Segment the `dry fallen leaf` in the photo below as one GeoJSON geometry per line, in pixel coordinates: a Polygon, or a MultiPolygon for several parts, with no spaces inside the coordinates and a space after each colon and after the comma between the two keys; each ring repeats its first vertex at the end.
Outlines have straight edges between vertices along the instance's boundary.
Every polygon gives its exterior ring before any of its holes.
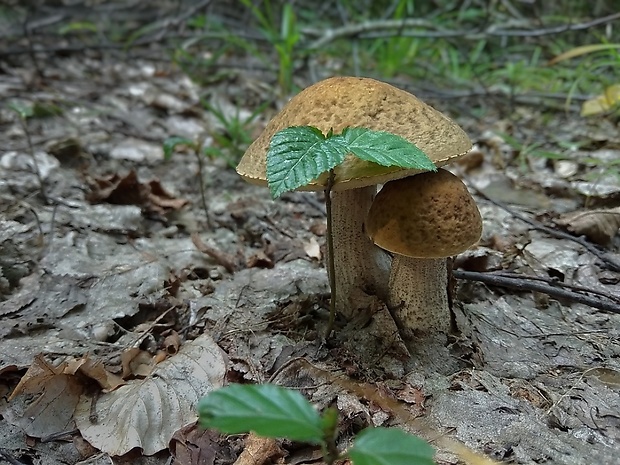
{"type": "Polygon", "coordinates": [[[98,449],[111,455],[122,455],[134,448],[140,448],[145,455],[152,455],[166,448],[175,431],[196,419],[196,407],[198,400],[212,390],[223,385],[226,372],[226,362],[224,354],[214,341],[206,334],[184,345],[178,353],[157,365],[147,379],[133,380],[113,391],[102,395],[95,400],[83,394],[76,409],[75,421],[83,437],[98,449]],[[93,423],[93,412],[97,418],[93,423]]]}
{"type": "Polygon", "coordinates": [[[320,246],[317,240],[312,236],[309,241],[303,244],[304,250],[308,257],[313,258],[320,260],[321,258],[321,253],[320,246]]]}
{"type": "Polygon", "coordinates": [[[565,226],[567,230],[577,235],[583,235],[594,242],[603,245],[608,245],[620,228],[620,207],[615,207],[617,208],[592,210],[583,212],[574,212],[563,215],[555,221],[558,225],[565,226]]]}
{"type": "Polygon", "coordinates": [[[166,191],[158,180],[152,180],[147,183],[140,182],[135,170],[131,170],[126,176],[121,176],[117,174],[108,177],[88,179],[91,189],[87,197],[92,203],[104,202],[121,205],[137,205],[148,211],[157,213],[162,215],[171,210],[179,210],[189,202],[184,199],[179,199],[174,197],[166,191]]]}

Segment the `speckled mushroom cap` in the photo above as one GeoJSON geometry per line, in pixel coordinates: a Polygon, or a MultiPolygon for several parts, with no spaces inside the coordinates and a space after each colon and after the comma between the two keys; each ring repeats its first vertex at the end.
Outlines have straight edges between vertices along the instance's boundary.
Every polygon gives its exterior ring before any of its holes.
{"type": "Polygon", "coordinates": [[[367,217],[366,226],[367,233],[376,245],[394,253],[411,257],[432,259],[449,257],[462,252],[479,240],[482,232],[482,219],[474,200],[461,180],[448,171],[440,169],[436,172],[429,172],[386,183],[374,200],[367,217]]]}
{"type": "MultiPolygon", "coordinates": [[[[237,172],[247,181],[255,184],[266,185],[266,155],[271,139],[276,132],[287,127],[311,125],[318,128],[326,135],[331,128],[337,134],[347,127],[361,127],[394,133],[413,143],[426,153],[439,167],[467,153],[471,148],[471,141],[463,130],[450,119],[412,95],[388,84],[369,78],[347,77],[334,77],[319,82],[307,88],[291,99],[288,103],[268,124],[265,129],[246,151],[237,168],[237,172]]],[[[419,173],[421,171],[391,167],[385,167],[361,160],[349,154],[343,163],[335,168],[335,184],[333,190],[342,190],[373,185],[419,173]]],[[[323,189],[327,175],[305,187],[311,190],[323,189]]]]}

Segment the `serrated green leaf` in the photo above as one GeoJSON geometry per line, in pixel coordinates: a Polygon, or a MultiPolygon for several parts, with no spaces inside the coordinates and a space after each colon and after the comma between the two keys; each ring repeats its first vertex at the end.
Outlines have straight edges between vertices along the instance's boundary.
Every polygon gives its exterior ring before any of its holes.
{"type": "Polygon", "coordinates": [[[307,400],[298,392],[267,384],[261,385],[240,385],[236,384],[212,392],[201,400],[198,407],[200,425],[205,428],[215,428],[225,433],[234,434],[252,431],[259,435],[269,437],[278,437],[315,444],[322,444],[323,436],[321,417],[307,400]]]}
{"type": "Polygon", "coordinates": [[[367,428],[360,433],[355,440],[354,445],[347,453],[355,465],[434,465],[433,457],[434,449],[423,440],[396,428],[367,428]]]}
{"type": "Polygon", "coordinates": [[[168,138],[163,142],[164,159],[169,160],[175,148],[180,145],[186,145],[190,147],[195,148],[194,142],[190,139],[178,136],[172,136],[168,138]]]}
{"type": "Polygon", "coordinates": [[[316,128],[309,126],[299,126],[286,128],[276,133],[271,140],[267,154],[266,173],[271,194],[275,198],[286,192],[308,184],[343,161],[349,150],[341,136],[334,136],[327,138],[316,128]]]}
{"type": "Polygon", "coordinates": [[[413,144],[401,137],[397,135],[381,131],[374,131],[364,128],[347,128],[342,132],[342,136],[346,142],[349,151],[361,159],[373,162],[383,166],[396,166],[404,168],[417,169],[431,171],[435,171],[436,168],[434,164],[423,151],[413,144]]]}

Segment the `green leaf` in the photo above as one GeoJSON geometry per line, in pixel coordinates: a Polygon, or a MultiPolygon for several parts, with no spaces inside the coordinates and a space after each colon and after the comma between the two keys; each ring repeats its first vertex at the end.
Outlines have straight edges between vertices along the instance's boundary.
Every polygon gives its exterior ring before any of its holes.
{"type": "Polygon", "coordinates": [[[8,107],[16,113],[21,119],[25,120],[33,116],[34,112],[32,106],[27,105],[19,102],[9,102],[8,107]]]}
{"type": "Polygon", "coordinates": [[[268,384],[260,385],[242,385],[236,384],[214,391],[201,400],[198,407],[200,425],[205,428],[215,428],[225,433],[234,434],[252,431],[261,436],[287,438],[291,440],[319,444],[323,443],[323,435],[321,417],[312,406],[299,392],[285,389],[277,386],[268,384]]]}
{"type": "Polygon", "coordinates": [[[342,162],[349,151],[342,136],[334,136],[327,138],[316,128],[308,126],[299,126],[286,128],[276,133],[271,140],[267,154],[266,173],[269,186],[273,198],[279,197],[282,193],[293,190],[306,185],[317,178],[323,173],[331,169],[342,162]]]}
{"type": "Polygon", "coordinates": [[[364,128],[347,128],[343,131],[342,136],[346,142],[349,151],[361,159],[373,162],[383,166],[396,166],[404,168],[417,169],[431,171],[435,171],[436,168],[434,164],[423,151],[413,144],[401,137],[387,132],[379,131],[374,131],[364,128]]]}
{"type": "Polygon", "coordinates": [[[175,148],[180,145],[185,145],[195,149],[195,143],[190,139],[178,136],[171,136],[163,142],[164,157],[165,161],[170,159],[175,148]]]}
{"type": "Polygon", "coordinates": [[[396,428],[367,428],[360,433],[355,440],[354,445],[347,453],[355,465],[434,465],[433,457],[434,449],[423,440],[396,428]]]}

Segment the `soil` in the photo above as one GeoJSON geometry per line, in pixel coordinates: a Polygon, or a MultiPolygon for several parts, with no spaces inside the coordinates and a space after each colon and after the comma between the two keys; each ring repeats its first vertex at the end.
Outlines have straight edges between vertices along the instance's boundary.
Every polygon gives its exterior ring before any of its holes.
{"type": "MultiPolygon", "coordinates": [[[[84,425],[89,416],[80,409],[81,402],[98,406],[100,427],[106,425],[106,398],[114,392],[129,403],[143,391],[120,394],[109,379],[153,381],[165,361],[184,367],[177,355],[198,347],[215,358],[199,385],[206,390],[228,382],[272,382],[300,390],[320,408],[335,404],[341,413],[339,447],[345,448],[358,430],[370,425],[399,426],[430,441],[438,450],[438,464],[485,463],[475,452],[497,463],[614,464],[620,455],[620,289],[618,226],[604,239],[605,245],[595,245],[587,234],[577,241],[550,233],[539,225],[572,235],[558,220],[571,212],[613,212],[620,206],[620,178],[587,160],[617,160],[620,155],[620,133],[616,122],[602,118],[595,121],[537,106],[494,104],[474,96],[457,101],[431,98],[408,82],[406,88],[459,121],[476,144],[473,155],[450,168],[470,186],[485,222],[481,243],[455,261],[455,269],[482,272],[502,270],[518,278],[537,278],[550,289],[566,284],[574,293],[560,297],[455,278],[453,298],[454,330],[451,335],[402,340],[385,305],[372,295],[361,295],[364,310],[354,321],[337,320],[334,335],[324,339],[329,315],[329,287],[324,265],[326,228],[323,194],[293,191],[274,201],[265,188],[244,183],[223,156],[198,158],[190,148],[180,145],[166,161],[162,146],[169,136],[190,137],[227,155],[227,128],[200,102],[209,101],[229,118],[246,117],[263,101],[275,101],[247,126],[254,138],[286,99],[276,94],[274,79],[249,66],[238,71],[227,70],[208,84],[192,81],[173,63],[158,43],[128,52],[92,49],[70,52],[4,55],[0,64],[0,91],[6,104],[0,110],[0,319],[0,457],[9,463],[50,464],[105,463],[232,463],[244,448],[241,439],[192,429],[193,416],[184,417],[174,438],[149,431],[139,442],[125,447],[114,428],[99,443],[84,425]],[[501,138],[506,131],[519,140],[581,142],[581,147],[565,151],[560,161],[529,154],[501,138]],[[599,296],[606,309],[580,302],[574,295],[599,296]],[[147,361],[132,365],[123,355],[133,350],[147,355],[147,361]],[[53,400],[48,390],[63,378],[68,383],[53,400]],[[96,362],[105,367],[106,376],[83,367],[96,362]],[[8,400],[20,380],[19,394],[8,400]],[[22,120],[20,110],[34,113],[22,120]]],[[[284,443],[285,463],[317,462],[316,451],[284,443]]],[[[174,416],[161,401],[150,399],[145,403],[166,418],[174,416]]],[[[310,75],[299,74],[295,83],[301,88],[312,83],[310,75]]],[[[179,375],[172,384],[182,393],[188,377],[179,375]]]]}

